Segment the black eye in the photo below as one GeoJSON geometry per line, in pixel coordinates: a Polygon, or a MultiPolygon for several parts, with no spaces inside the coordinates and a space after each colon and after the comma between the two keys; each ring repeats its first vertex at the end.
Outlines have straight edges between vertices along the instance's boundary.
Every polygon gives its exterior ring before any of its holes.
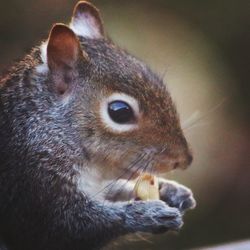
{"type": "Polygon", "coordinates": [[[133,122],[135,120],[134,113],[132,109],[126,102],[122,101],[114,101],[108,104],[108,113],[111,119],[115,122],[119,124],[124,124],[133,122]]]}

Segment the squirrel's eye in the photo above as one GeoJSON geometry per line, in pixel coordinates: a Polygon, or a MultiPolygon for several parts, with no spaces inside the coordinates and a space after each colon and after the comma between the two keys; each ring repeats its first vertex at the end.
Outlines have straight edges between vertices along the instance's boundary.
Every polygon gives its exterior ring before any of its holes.
{"type": "Polygon", "coordinates": [[[114,101],[108,104],[108,113],[111,119],[115,122],[119,124],[131,123],[132,122],[135,120],[134,113],[132,109],[126,102],[122,101],[114,101]]]}
{"type": "Polygon", "coordinates": [[[105,129],[106,129],[113,133],[121,133],[131,131],[137,129],[139,126],[139,121],[141,114],[139,108],[139,104],[137,100],[133,97],[124,93],[117,92],[109,96],[103,98],[100,104],[100,117],[105,129]]]}

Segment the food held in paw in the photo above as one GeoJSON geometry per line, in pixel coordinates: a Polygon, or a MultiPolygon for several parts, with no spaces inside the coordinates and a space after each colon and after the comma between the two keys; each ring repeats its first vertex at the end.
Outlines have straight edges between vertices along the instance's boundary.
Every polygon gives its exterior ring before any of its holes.
{"type": "Polygon", "coordinates": [[[136,199],[145,200],[158,200],[160,199],[159,194],[159,185],[158,178],[155,176],[146,173],[139,176],[136,182],[134,190],[135,196],[136,199]]]}

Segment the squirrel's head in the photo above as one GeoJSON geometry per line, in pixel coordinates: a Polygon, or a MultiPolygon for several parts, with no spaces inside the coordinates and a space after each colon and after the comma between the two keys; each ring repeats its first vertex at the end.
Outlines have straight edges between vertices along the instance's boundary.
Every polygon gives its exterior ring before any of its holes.
{"type": "Polygon", "coordinates": [[[163,81],[156,75],[143,63],[115,45],[105,35],[101,18],[97,9],[91,4],[87,2],[80,2],[76,7],[70,25],[57,24],[53,26],[48,40],[41,46],[41,57],[44,63],[36,68],[38,74],[47,75],[49,88],[55,95],[61,106],[63,117],[69,119],[71,128],[77,131],[75,134],[88,153],[90,162],[103,169],[122,170],[127,170],[127,173],[146,171],[158,171],[165,172],[177,168],[185,168],[192,162],[192,157],[182,130],[176,109],[163,81]]]}

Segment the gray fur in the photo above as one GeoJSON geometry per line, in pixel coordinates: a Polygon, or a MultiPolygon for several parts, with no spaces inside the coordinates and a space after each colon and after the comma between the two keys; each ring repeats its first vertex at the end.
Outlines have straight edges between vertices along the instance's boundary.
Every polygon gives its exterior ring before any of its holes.
{"type": "Polygon", "coordinates": [[[160,198],[169,205],[169,206],[178,208],[181,213],[185,212],[186,210],[195,208],[196,204],[192,191],[188,188],[174,181],[164,180],[165,179],[160,179],[160,198]]]}

